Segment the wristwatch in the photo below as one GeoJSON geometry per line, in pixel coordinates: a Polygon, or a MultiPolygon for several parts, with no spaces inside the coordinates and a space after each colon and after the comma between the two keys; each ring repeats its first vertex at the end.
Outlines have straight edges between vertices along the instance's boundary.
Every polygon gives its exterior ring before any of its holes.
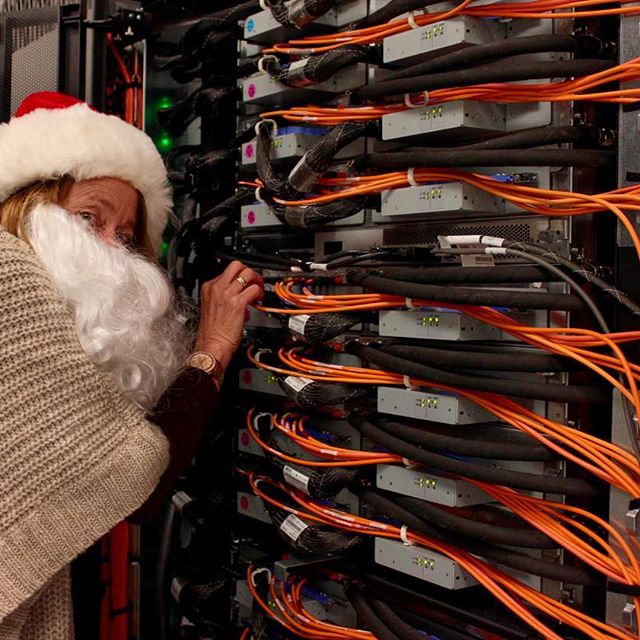
{"type": "Polygon", "coordinates": [[[223,369],[219,361],[210,353],[203,351],[195,351],[187,358],[186,363],[187,366],[197,368],[207,373],[211,376],[218,391],[220,391],[224,375],[223,369]]]}

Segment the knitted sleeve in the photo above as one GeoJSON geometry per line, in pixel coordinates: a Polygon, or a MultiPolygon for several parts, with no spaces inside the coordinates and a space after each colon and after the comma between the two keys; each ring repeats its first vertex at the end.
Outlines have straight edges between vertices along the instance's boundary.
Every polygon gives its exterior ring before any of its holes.
{"type": "Polygon", "coordinates": [[[26,244],[0,229],[0,497],[0,622],[76,556],[142,504],[152,492],[168,463],[168,442],[158,427],[145,420],[143,413],[121,396],[103,374],[88,360],[77,339],[70,311],[54,290],[33,252],[26,244]]]}

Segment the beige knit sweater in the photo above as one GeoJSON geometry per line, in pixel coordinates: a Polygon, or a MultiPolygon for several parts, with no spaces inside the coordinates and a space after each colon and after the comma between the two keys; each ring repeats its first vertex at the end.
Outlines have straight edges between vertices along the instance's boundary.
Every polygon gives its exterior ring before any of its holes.
{"type": "Polygon", "coordinates": [[[144,502],[156,485],[168,462],[168,443],[159,428],[145,420],[143,413],[120,395],[108,379],[87,358],[76,336],[70,311],[54,289],[30,247],[0,228],[0,640],[70,640],[73,636],[68,563],[144,502]]]}

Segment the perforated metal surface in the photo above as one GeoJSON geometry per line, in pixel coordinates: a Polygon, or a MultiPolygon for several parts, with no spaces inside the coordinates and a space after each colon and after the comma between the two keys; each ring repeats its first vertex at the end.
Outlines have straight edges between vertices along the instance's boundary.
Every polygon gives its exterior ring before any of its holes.
{"type": "Polygon", "coordinates": [[[0,17],[1,40],[3,44],[1,59],[0,96],[1,114],[2,120],[8,120],[25,97],[33,92],[47,90],[56,91],[59,85],[59,51],[60,47],[59,10],[55,7],[9,13],[0,17]]]}
{"type": "Polygon", "coordinates": [[[426,224],[404,225],[384,229],[383,236],[384,245],[436,244],[438,235],[449,234],[465,235],[470,234],[480,234],[497,236],[519,241],[532,241],[535,237],[535,229],[533,223],[521,221],[514,223],[491,223],[470,225],[454,223],[438,224],[426,224]]]}

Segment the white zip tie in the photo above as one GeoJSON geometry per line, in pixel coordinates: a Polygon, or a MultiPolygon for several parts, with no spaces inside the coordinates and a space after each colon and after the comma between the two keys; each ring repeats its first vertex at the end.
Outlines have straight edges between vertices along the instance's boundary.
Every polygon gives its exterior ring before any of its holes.
{"type": "Polygon", "coordinates": [[[417,29],[421,27],[415,20],[415,12],[411,11],[408,15],[407,20],[408,23],[412,30],[413,29],[417,29]]]}
{"type": "Polygon", "coordinates": [[[308,265],[311,270],[326,271],[328,271],[328,264],[326,263],[317,263],[313,262],[308,265]]]}
{"type": "Polygon", "coordinates": [[[258,61],[257,65],[258,69],[261,73],[265,75],[269,73],[264,67],[264,62],[268,59],[272,59],[276,61],[278,61],[278,59],[275,55],[269,54],[262,56],[258,61]]]}
{"type": "Polygon", "coordinates": [[[257,588],[257,585],[255,581],[255,576],[261,573],[267,573],[268,577],[268,582],[270,583],[272,579],[272,575],[271,571],[267,568],[266,567],[262,567],[252,572],[251,577],[251,581],[253,586],[257,588]]]}
{"type": "Polygon", "coordinates": [[[260,120],[255,124],[254,129],[256,136],[259,136],[259,127],[264,124],[271,124],[272,128],[272,136],[275,137],[278,135],[278,126],[276,120],[267,118],[260,120]]]}
{"type": "MultiPolygon", "coordinates": [[[[414,546],[414,543],[410,541],[407,537],[408,528],[407,525],[403,525],[400,529],[400,538],[404,545],[407,546],[414,546]]],[[[256,586],[255,583],[254,586],[256,586]]]]}
{"type": "Polygon", "coordinates": [[[411,383],[410,378],[411,377],[407,375],[403,375],[403,382],[404,386],[408,389],[413,389],[414,387],[411,383]]]}
{"type": "Polygon", "coordinates": [[[429,101],[429,91],[423,91],[419,93],[423,95],[422,102],[416,104],[411,101],[411,94],[405,93],[403,98],[405,106],[410,109],[414,109],[423,107],[428,105],[429,101]]]}
{"type": "Polygon", "coordinates": [[[412,298],[408,297],[405,297],[405,306],[408,308],[414,308],[414,306],[412,298]]]}
{"type": "Polygon", "coordinates": [[[264,199],[261,195],[261,190],[262,188],[263,187],[259,186],[255,188],[254,196],[257,202],[266,203],[264,199]]]}
{"type": "Polygon", "coordinates": [[[256,361],[260,363],[260,358],[263,353],[272,353],[271,349],[264,348],[256,351],[255,356],[256,361]]]}
{"type": "Polygon", "coordinates": [[[415,178],[415,167],[410,167],[407,171],[407,181],[411,187],[417,187],[418,183],[415,178]]]}

